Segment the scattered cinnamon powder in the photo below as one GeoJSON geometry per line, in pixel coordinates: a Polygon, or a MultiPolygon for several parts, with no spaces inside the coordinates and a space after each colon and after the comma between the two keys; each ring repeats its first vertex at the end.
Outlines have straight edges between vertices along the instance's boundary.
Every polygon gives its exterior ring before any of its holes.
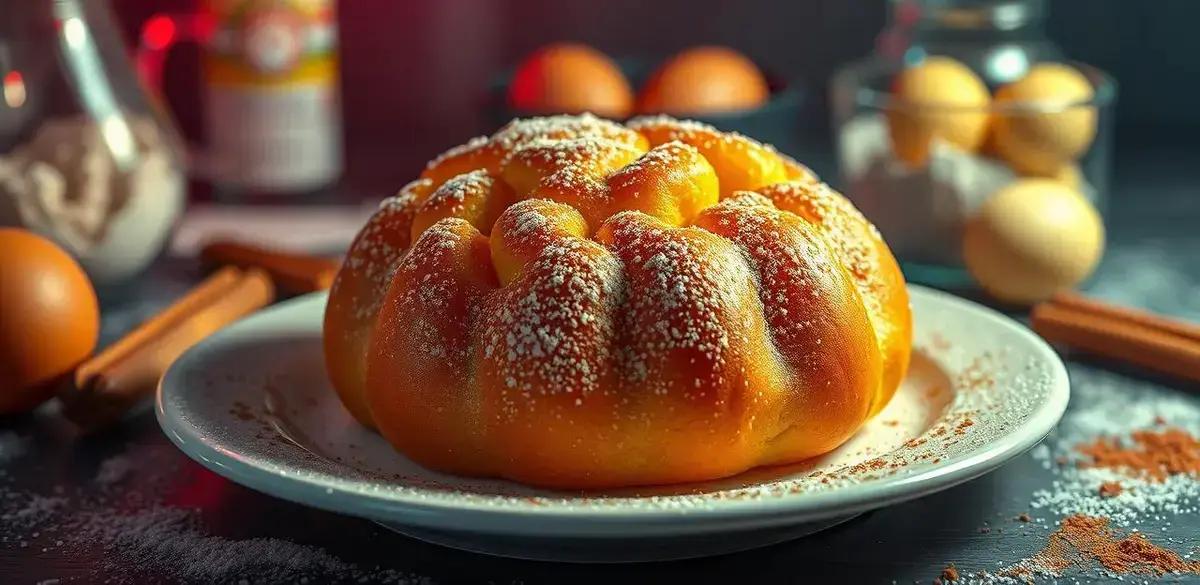
{"type": "Polygon", "coordinates": [[[932,347],[937,350],[942,351],[946,351],[952,348],[952,344],[941,333],[935,332],[930,337],[932,347]]]}
{"type": "Polygon", "coordinates": [[[942,570],[941,577],[942,581],[951,582],[956,581],[960,578],[959,572],[953,564],[950,564],[942,570]]]}
{"type": "Polygon", "coordinates": [[[1031,517],[1028,513],[1022,513],[1015,517],[1015,519],[1021,522],[1026,523],[1033,521],[1031,517]]]}
{"type": "Polygon", "coordinates": [[[1137,431],[1131,434],[1133,445],[1126,444],[1114,438],[1100,438],[1093,442],[1081,445],[1077,449],[1081,454],[1090,457],[1090,461],[1081,462],[1080,467],[1095,467],[1126,470],[1141,474],[1154,481],[1162,481],[1171,475],[1186,474],[1200,475],[1200,441],[1186,431],[1176,428],[1170,428],[1160,431],[1137,431]]]}
{"type": "Polygon", "coordinates": [[[984,353],[976,358],[965,368],[960,372],[955,381],[955,386],[967,390],[983,390],[991,388],[995,385],[994,367],[993,363],[994,359],[990,353],[984,353]]]}
{"type": "Polygon", "coordinates": [[[1101,483],[1099,490],[1099,496],[1108,498],[1115,497],[1121,494],[1124,490],[1123,486],[1118,482],[1112,481],[1101,483]]]}
{"type": "Polygon", "coordinates": [[[1074,515],[1063,519],[1058,530],[1050,535],[1047,546],[1031,560],[1034,565],[1059,574],[1068,567],[1081,565],[1090,561],[1098,562],[1106,569],[1118,574],[1162,575],[1168,573],[1200,575],[1200,561],[1185,560],[1178,553],[1152,544],[1143,533],[1134,533],[1119,539],[1110,527],[1108,518],[1082,515],[1074,515]]]}
{"type": "Polygon", "coordinates": [[[973,419],[963,419],[955,428],[955,434],[961,435],[966,433],[966,429],[974,425],[973,419]]]}

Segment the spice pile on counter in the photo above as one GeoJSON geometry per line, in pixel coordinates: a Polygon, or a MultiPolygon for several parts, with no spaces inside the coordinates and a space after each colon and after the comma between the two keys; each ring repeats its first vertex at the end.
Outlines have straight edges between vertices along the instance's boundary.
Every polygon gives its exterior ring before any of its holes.
{"type": "Polygon", "coordinates": [[[1027,558],[983,571],[959,564],[960,577],[955,583],[1030,583],[1075,578],[1121,579],[1132,575],[1142,580],[1178,574],[1200,575],[1200,551],[1193,540],[1175,533],[1172,519],[1200,514],[1200,400],[1185,394],[1153,394],[1147,391],[1132,399],[1114,389],[1125,380],[1116,374],[1081,368],[1071,369],[1074,408],[1070,409],[1057,430],[1031,454],[1056,476],[1049,488],[1034,492],[1029,503],[1034,521],[1031,525],[1053,527],[1042,550],[1027,558]]]}
{"type": "Polygon", "coordinates": [[[1097,563],[1114,576],[1129,574],[1142,575],[1156,575],[1193,573],[1200,574],[1200,561],[1186,560],[1180,554],[1152,543],[1144,533],[1132,532],[1120,538],[1110,526],[1110,520],[1104,517],[1073,515],[1062,520],[1059,529],[1050,535],[1047,546],[1027,563],[1031,566],[1017,566],[1001,574],[1016,577],[1032,577],[1037,569],[1055,575],[1073,567],[1083,567],[1090,563],[1097,563]]]}

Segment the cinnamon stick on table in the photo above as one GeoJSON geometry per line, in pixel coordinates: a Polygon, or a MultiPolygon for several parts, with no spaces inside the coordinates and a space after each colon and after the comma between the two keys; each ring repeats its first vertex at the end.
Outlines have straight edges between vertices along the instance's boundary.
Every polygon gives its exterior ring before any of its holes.
{"type": "Polygon", "coordinates": [[[96,375],[130,353],[136,347],[144,344],[190,314],[211,303],[238,281],[242,271],[232,267],[227,267],[216,272],[166,309],[152,317],[130,332],[78,367],[74,374],[75,385],[80,388],[88,386],[96,375]]]}
{"type": "Polygon", "coordinates": [[[255,269],[244,271],[234,268],[226,268],[214,274],[179,300],[79,367],[76,372],[74,387],[61,393],[64,415],[83,428],[95,428],[114,421],[132,406],[154,392],[160,378],[173,361],[194,344],[228,324],[274,301],[274,288],[270,277],[263,271],[255,269]]]}
{"type": "Polygon", "coordinates": [[[1050,300],[1035,306],[1032,313],[1033,330],[1050,342],[1064,345],[1106,358],[1131,364],[1191,381],[1200,381],[1200,326],[1170,319],[1153,313],[1112,305],[1074,293],[1061,293],[1050,300]]]}
{"type": "Polygon", "coordinates": [[[235,266],[246,269],[251,268],[258,268],[266,271],[281,290],[290,294],[301,294],[330,289],[340,265],[336,260],[322,257],[269,249],[257,246],[226,240],[216,240],[205,245],[200,252],[201,261],[210,266],[235,266]]]}

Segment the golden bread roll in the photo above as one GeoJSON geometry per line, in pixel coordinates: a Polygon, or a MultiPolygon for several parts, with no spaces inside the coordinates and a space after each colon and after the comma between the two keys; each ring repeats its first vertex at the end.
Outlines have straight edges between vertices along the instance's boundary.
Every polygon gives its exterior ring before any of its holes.
{"type": "Polygon", "coordinates": [[[731,476],[756,466],[789,463],[828,452],[840,445],[886,404],[904,375],[911,346],[911,319],[904,282],[885,242],[853,206],[804,167],[756,141],[699,124],[662,117],[640,119],[624,126],[586,115],[521,120],[434,160],[424,175],[368,220],[330,293],[324,342],[332,380],[347,408],[411,459],[434,469],[473,476],[504,478],[540,486],[585,489],[695,481],[731,476]]]}

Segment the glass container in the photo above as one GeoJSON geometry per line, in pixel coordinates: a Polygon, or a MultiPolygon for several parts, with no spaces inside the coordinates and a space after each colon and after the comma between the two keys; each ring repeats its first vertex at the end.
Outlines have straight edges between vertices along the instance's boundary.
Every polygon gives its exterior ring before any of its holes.
{"type": "Polygon", "coordinates": [[[129,282],[156,258],[165,246],[185,202],[185,184],[181,143],[175,130],[139,81],[109,6],[104,0],[27,0],[6,3],[0,24],[0,226],[23,227],[53,239],[75,255],[101,292],[129,282]]]}
{"type": "Polygon", "coordinates": [[[963,266],[961,247],[964,228],[985,200],[998,190],[1019,181],[1046,178],[1059,181],[1078,191],[1103,215],[1108,188],[1113,113],[1116,91],[1114,80],[1095,67],[1065,59],[1061,50],[1044,34],[1046,3],[1040,0],[892,0],[888,27],[879,35],[873,55],[839,69],[831,84],[831,107],[841,185],[848,196],[876,224],[898,256],[909,280],[951,288],[970,287],[973,282],[963,266]],[[897,75],[934,57],[949,57],[970,69],[986,86],[990,101],[982,106],[947,105],[929,101],[914,103],[892,92],[897,75]],[[1080,99],[996,100],[995,95],[1007,85],[1022,80],[1034,69],[1051,63],[1075,69],[1090,86],[1092,96],[1080,99]],[[1054,158],[1037,154],[1054,145],[1039,143],[1071,129],[1068,124],[1081,119],[1083,141],[1065,157],[1054,158]],[[967,147],[941,130],[946,121],[984,119],[981,141],[967,147]],[[1002,124],[1007,137],[1017,135],[1013,129],[1033,128],[1032,135],[1024,143],[1010,138],[1000,149],[997,137],[1002,124]],[[911,151],[915,135],[922,156],[900,156],[897,139],[911,151]],[[916,132],[895,122],[900,118],[923,121],[916,132]]]}

